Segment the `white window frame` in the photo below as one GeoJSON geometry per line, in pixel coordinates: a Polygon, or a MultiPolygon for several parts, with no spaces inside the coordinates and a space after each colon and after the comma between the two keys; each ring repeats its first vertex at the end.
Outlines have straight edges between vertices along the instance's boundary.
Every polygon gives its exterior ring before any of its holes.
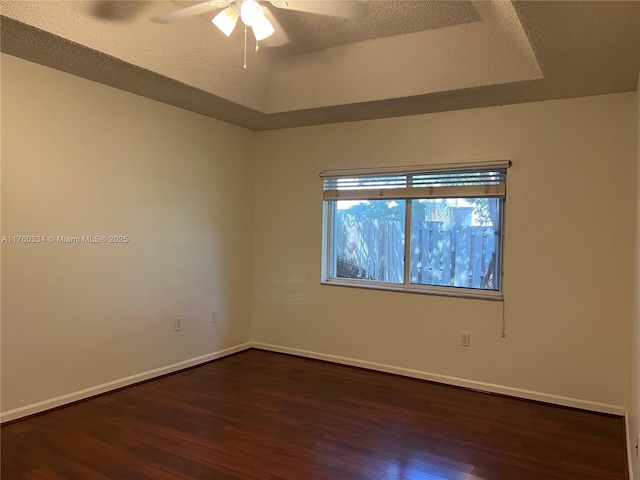
{"type": "Polygon", "coordinates": [[[373,289],[494,300],[503,300],[504,270],[504,255],[506,187],[506,171],[511,165],[511,161],[502,160],[487,162],[471,162],[450,164],[340,170],[325,170],[319,174],[324,181],[323,202],[322,254],[321,284],[328,285],[373,289]],[[411,232],[411,200],[427,198],[465,198],[489,197],[501,198],[499,248],[499,290],[490,290],[447,286],[412,284],[410,277],[410,264],[411,232]],[[405,201],[404,283],[396,283],[336,277],[332,275],[331,269],[332,227],[336,200],[386,200],[395,199],[405,201]],[[503,182],[497,185],[443,186],[422,186],[415,188],[406,186],[362,189],[362,187],[350,189],[328,186],[340,179],[362,179],[395,175],[438,174],[492,171],[504,171],[503,182]]]}

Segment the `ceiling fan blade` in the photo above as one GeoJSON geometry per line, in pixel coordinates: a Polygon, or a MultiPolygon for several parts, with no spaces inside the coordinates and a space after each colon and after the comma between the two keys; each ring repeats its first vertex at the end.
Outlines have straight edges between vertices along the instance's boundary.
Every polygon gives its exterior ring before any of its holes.
{"type": "Polygon", "coordinates": [[[321,15],[348,18],[355,18],[363,16],[367,14],[368,5],[363,1],[335,0],[288,0],[284,2],[281,0],[272,0],[272,4],[277,7],[289,10],[321,15]]]}
{"type": "Polygon", "coordinates": [[[116,2],[109,0],[100,0],[90,4],[90,14],[99,19],[108,21],[125,22],[133,19],[144,8],[144,4],[140,2],[128,2],[126,1],[116,2]]]}
{"type": "Polygon", "coordinates": [[[228,6],[234,0],[210,0],[203,2],[176,10],[170,12],[162,15],[155,16],[151,20],[157,23],[170,23],[205,13],[228,6]]]}
{"type": "Polygon", "coordinates": [[[265,16],[271,23],[276,31],[272,35],[265,39],[261,41],[261,44],[267,47],[275,47],[280,46],[291,42],[289,37],[281,25],[272,13],[268,7],[264,6],[263,9],[265,16]]]}

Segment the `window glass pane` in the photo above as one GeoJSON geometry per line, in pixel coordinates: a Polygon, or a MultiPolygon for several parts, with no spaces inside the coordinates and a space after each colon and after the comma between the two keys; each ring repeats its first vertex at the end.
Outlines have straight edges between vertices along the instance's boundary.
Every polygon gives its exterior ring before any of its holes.
{"type": "Polygon", "coordinates": [[[500,221],[502,209],[502,198],[455,198],[453,199],[428,199],[412,200],[412,218],[410,247],[411,253],[410,284],[458,287],[491,290],[499,290],[500,268],[500,221]]]}
{"type": "Polygon", "coordinates": [[[405,219],[405,201],[383,200],[360,201],[331,201],[333,219],[331,244],[330,269],[334,278],[351,278],[383,282],[404,283],[404,241],[405,219]]]}

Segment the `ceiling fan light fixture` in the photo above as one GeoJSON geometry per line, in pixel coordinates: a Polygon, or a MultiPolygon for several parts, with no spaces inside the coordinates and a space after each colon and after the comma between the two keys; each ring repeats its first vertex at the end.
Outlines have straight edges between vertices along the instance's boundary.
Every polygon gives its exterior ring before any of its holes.
{"type": "Polygon", "coordinates": [[[230,6],[223,10],[219,13],[211,20],[214,25],[228,37],[230,36],[234,29],[238,20],[239,16],[237,11],[234,6],[230,6]]]}
{"type": "Polygon", "coordinates": [[[260,41],[265,39],[272,35],[275,31],[275,28],[267,18],[263,16],[260,20],[259,20],[252,26],[252,30],[257,41],[260,41]]]}
{"type": "Polygon", "coordinates": [[[253,27],[257,23],[261,21],[264,17],[264,12],[259,4],[254,0],[243,0],[240,6],[240,16],[243,22],[248,26],[253,27]]]}

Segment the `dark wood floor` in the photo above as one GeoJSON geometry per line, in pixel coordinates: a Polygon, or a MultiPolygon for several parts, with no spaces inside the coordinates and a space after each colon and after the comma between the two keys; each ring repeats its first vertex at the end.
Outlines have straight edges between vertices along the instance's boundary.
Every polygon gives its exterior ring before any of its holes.
{"type": "Polygon", "coordinates": [[[252,349],[215,362],[1,427],[1,479],[26,479],[111,480],[240,479],[273,480],[472,480],[477,479],[500,480],[598,480],[626,478],[622,419],[486,394],[421,381],[252,349]]]}

